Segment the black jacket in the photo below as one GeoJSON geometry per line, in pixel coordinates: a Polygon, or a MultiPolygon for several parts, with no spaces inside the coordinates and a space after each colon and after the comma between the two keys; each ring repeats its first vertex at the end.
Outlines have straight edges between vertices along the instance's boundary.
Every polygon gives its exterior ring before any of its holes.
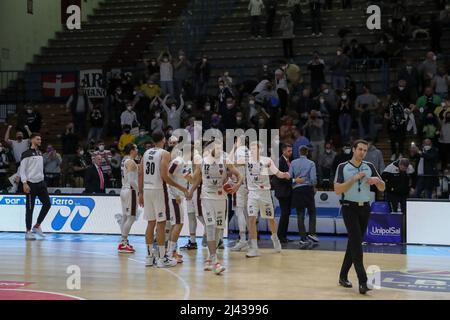
{"type": "MultiPolygon", "coordinates": [[[[292,192],[292,184],[291,180],[283,179],[281,179],[275,176],[273,176],[272,181],[272,185],[274,189],[276,198],[283,198],[290,197],[292,192]]],[[[279,170],[283,172],[288,172],[289,170],[289,166],[284,156],[281,156],[279,160],[279,170]]]]}
{"type": "Polygon", "coordinates": [[[405,172],[399,172],[399,159],[386,167],[382,174],[382,178],[386,184],[386,193],[392,193],[398,195],[407,197],[409,195],[409,191],[412,184],[411,181],[413,170],[412,166],[405,172]]]}
{"type": "MultiPolygon", "coordinates": [[[[100,189],[100,178],[97,170],[94,164],[86,169],[85,176],[85,189],[84,193],[89,193],[87,194],[96,193],[105,193],[105,189],[100,189]]],[[[108,183],[108,176],[103,173],[104,178],[104,182],[105,188],[108,183]]]]}

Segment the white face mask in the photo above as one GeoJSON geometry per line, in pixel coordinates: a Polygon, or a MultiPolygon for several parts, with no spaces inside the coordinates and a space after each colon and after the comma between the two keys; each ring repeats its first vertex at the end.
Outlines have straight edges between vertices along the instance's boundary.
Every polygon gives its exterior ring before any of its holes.
{"type": "Polygon", "coordinates": [[[242,117],[236,117],[236,119],[238,122],[242,121],[242,117]]]}
{"type": "Polygon", "coordinates": [[[210,111],[211,107],[210,105],[206,105],[205,108],[206,111],[210,111]]]}
{"type": "Polygon", "coordinates": [[[104,145],[100,145],[99,147],[99,151],[104,151],[105,150],[105,146],[104,145]]]}
{"type": "Polygon", "coordinates": [[[405,88],[406,87],[400,86],[399,89],[401,91],[403,91],[405,88]]]}
{"type": "Polygon", "coordinates": [[[441,102],[441,106],[444,107],[446,106],[446,103],[445,102],[441,102]]]}
{"type": "Polygon", "coordinates": [[[78,153],[82,156],[84,155],[84,150],[82,150],[78,153]]]}
{"type": "Polygon", "coordinates": [[[429,151],[431,148],[431,146],[427,145],[428,146],[424,146],[423,148],[425,151],[429,151]]]}
{"type": "Polygon", "coordinates": [[[171,109],[172,112],[175,112],[177,110],[176,106],[172,106],[171,109]]]}
{"type": "Polygon", "coordinates": [[[141,137],[145,135],[145,132],[140,132],[139,134],[141,137]]]}
{"type": "Polygon", "coordinates": [[[228,103],[227,106],[230,110],[233,106],[233,104],[228,103]]]}
{"type": "Polygon", "coordinates": [[[221,90],[225,87],[222,85],[220,85],[219,88],[221,90]]]}
{"type": "Polygon", "coordinates": [[[158,118],[156,119],[160,118],[160,114],[158,113],[156,113],[155,116],[155,118],[158,118]]]}
{"type": "Polygon", "coordinates": [[[341,54],[341,52],[339,51],[337,51],[337,55],[340,56],[341,54]]]}
{"type": "Polygon", "coordinates": [[[329,92],[329,89],[325,89],[323,92],[326,94],[330,93],[329,92]]]}
{"type": "Polygon", "coordinates": [[[342,95],[341,98],[342,100],[346,100],[347,98],[347,96],[346,95],[342,95]]]}
{"type": "Polygon", "coordinates": [[[133,109],[133,107],[129,106],[128,105],[127,110],[131,112],[133,109]]]}
{"type": "Polygon", "coordinates": [[[250,100],[249,103],[250,105],[254,105],[255,103],[255,101],[254,100],[250,100]]]}
{"type": "Polygon", "coordinates": [[[347,155],[351,153],[351,149],[350,148],[346,148],[343,150],[344,154],[348,154],[347,155]]]}
{"type": "Polygon", "coordinates": [[[192,108],[192,105],[188,104],[186,108],[189,110],[193,109],[192,108]]]}
{"type": "Polygon", "coordinates": [[[321,104],[324,104],[325,102],[325,100],[323,99],[321,99],[319,100],[321,104]]]}

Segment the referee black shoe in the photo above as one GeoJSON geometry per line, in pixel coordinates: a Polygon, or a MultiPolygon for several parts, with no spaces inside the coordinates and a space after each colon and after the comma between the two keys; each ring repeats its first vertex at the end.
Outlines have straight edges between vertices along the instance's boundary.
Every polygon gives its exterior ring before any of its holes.
{"type": "Polygon", "coordinates": [[[181,249],[188,250],[196,250],[197,248],[197,243],[195,242],[191,242],[189,239],[188,242],[185,246],[181,247],[181,249]]]}
{"type": "Polygon", "coordinates": [[[371,290],[367,285],[365,282],[364,284],[360,284],[359,287],[359,293],[361,294],[365,294],[369,291],[371,290]]]}
{"type": "Polygon", "coordinates": [[[319,237],[318,239],[317,235],[313,234],[309,234],[307,237],[307,238],[315,243],[318,243],[319,241],[319,237]]]}
{"type": "Polygon", "coordinates": [[[340,285],[345,288],[352,288],[352,284],[349,280],[345,279],[339,278],[339,285],[340,285]]]}

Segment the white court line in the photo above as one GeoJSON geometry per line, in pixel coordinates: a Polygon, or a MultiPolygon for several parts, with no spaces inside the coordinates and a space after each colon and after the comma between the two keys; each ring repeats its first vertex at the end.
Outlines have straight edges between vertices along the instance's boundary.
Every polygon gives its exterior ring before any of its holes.
{"type": "MultiPolygon", "coordinates": [[[[172,271],[164,268],[159,268],[164,271],[165,271],[174,276],[181,282],[184,288],[184,293],[183,300],[188,300],[190,295],[190,287],[188,283],[180,276],[172,271]]],[[[117,257],[116,255],[108,254],[100,252],[85,251],[79,250],[69,249],[65,248],[64,250],[67,251],[74,252],[91,254],[96,255],[112,257],[117,257]]],[[[137,260],[132,258],[128,258],[129,260],[143,264],[145,264],[145,261],[137,260]]],[[[24,247],[14,246],[14,247],[18,248],[22,248],[24,247]]]]}
{"type": "Polygon", "coordinates": [[[76,296],[65,294],[57,292],[45,291],[34,290],[24,289],[0,289],[0,291],[12,291],[25,292],[44,293],[58,295],[76,299],[77,300],[86,300],[86,299],[76,296]]]}

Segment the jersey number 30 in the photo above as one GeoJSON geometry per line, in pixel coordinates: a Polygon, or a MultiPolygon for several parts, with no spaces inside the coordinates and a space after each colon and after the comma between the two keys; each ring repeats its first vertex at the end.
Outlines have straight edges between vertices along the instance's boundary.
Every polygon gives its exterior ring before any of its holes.
{"type": "Polygon", "coordinates": [[[146,165],[146,172],[147,176],[149,174],[153,175],[155,172],[155,163],[153,162],[151,163],[147,162],[146,165]]]}

